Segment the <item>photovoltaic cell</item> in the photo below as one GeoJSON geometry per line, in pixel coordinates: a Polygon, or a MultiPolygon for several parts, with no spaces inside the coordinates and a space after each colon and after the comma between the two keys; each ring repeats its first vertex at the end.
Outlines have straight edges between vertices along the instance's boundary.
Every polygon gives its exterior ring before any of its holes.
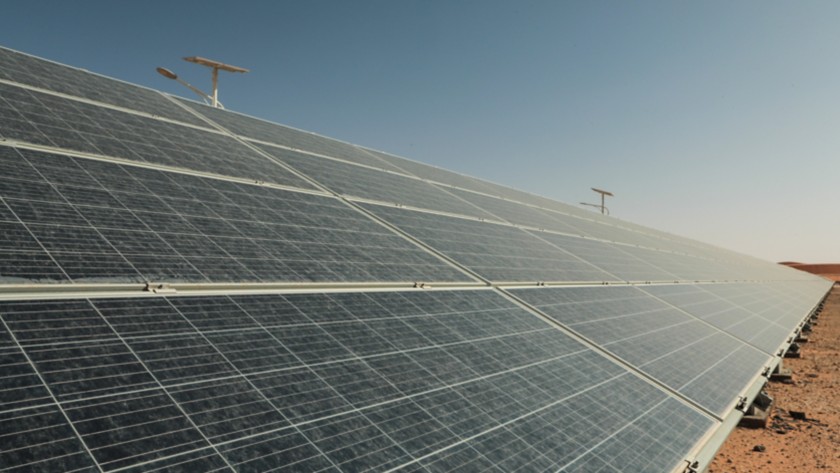
{"type": "Polygon", "coordinates": [[[673,399],[666,399],[638,417],[632,425],[620,430],[565,468],[559,471],[566,473],[608,473],[618,471],[671,471],[683,460],[676,452],[689,450],[696,439],[710,428],[709,420],[673,399]]]}
{"type": "Polygon", "coordinates": [[[768,356],[707,324],[652,297],[639,297],[640,291],[635,288],[581,288],[521,289],[512,292],[565,326],[587,338],[678,392],[682,392],[710,411],[722,416],[737,399],[740,393],[770,360],[768,356]],[[698,380],[702,380],[702,385],[713,389],[697,390],[698,380]]]}
{"type": "Polygon", "coordinates": [[[557,232],[580,236],[584,236],[609,241],[655,248],[670,245],[668,241],[639,232],[632,231],[626,228],[587,218],[575,213],[562,213],[517,202],[451,188],[450,192],[484,210],[511,223],[557,232]]]}
{"type": "Polygon", "coordinates": [[[120,111],[95,106],[90,104],[0,83],[0,136],[38,145],[50,146],[128,160],[176,167],[234,177],[246,178],[303,188],[312,188],[308,183],[242,144],[227,136],[214,132],[178,125],[120,111]]]}
{"type": "MultiPolygon", "coordinates": [[[[106,471],[147,465],[164,470],[171,467],[224,468],[224,461],[237,468],[287,468],[291,471],[324,467],[350,472],[372,468],[431,469],[450,463],[464,445],[513,468],[534,461],[519,449],[499,448],[527,434],[531,421],[546,429],[557,419],[573,415],[575,423],[595,425],[600,413],[584,414],[580,406],[607,404],[606,413],[616,401],[609,401],[629,384],[636,387],[622,396],[668,398],[662,393],[491,290],[466,291],[326,293],[224,297],[156,297],[0,304],[0,318],[30,357],[97,463],[106,471]],[[27,326],[14,322],[24,316],[51,322],[49,327],[69,329],[85,319],[97,331],[83,330],[75,341],[43,331],[34,337],[27,326]],[[458,338],[439,341],[411,327],[414,320],[435,320],[458,338]],[[302,335],[308,329],[319,329],[322,342],[278,336],[285,328],[302,335]],[[624,387],[607,397],[598,390],[614,383],[624,387]],[[333,349],[312,350],[321,343],[333,349]],[[111,376],[120,365],[122,376],[111,376]]],[[[557,430],[543,462],[558,469],[627,424],[632,424],[632,412],[625,409],[619,424],[599,427],[575,454],[562,454],[564,439],[557,430]]],[[[55,408],[50,398],[29,415],[55,408]]]]}
{"type": "Polygon", "coordinates": [[[81,397],[96,396],[133,389],[144,389],[156,387],[157,383],[126,345],[118,339],[98,342],[79,342],[26,347],[27,354],[45,381],[51,388],[54,395],[60,400],[67,400],[81,397]]]}
{"type": "Polygon", "coordinates": [[[94,462],[79,439],[73,431],[70,425],[56,406],[46,406],[28,410],[0,412],[0,444],[4,445],[0,453],[0,465],[12,471],[52,471],[93,472],[98,471],[94,462]]]}
{"type": "Polygon", "coordinates": [[[365,204],[364,208],[393,224],[410,235],[422,241],[487,279],[494,281],[618,281],[618,277],[612,276],[560,249],[544,242],[517,228],[452,217],[365,204]]]}
{"type": "Polygon", "coordinates": [[[786,323],[787,327],[796,319],[785,321],[786,317],[795,316],[791,311],[793,305],[789,294],[785,294],[780,288],[767,285],[748,283],[739,283],[728,285],[702,285],[702,289],[753,313],[766,321],[771,322],[786,323]]]}
{"type": "Polygon", "coordinates": [[[473,191],[496,196],[502,196],[506,190],[503,186],[460,174],[441,168],[398,157],[385,153],[368,149],[364,149],[367,153],[380,159],[381,161],[389,163],[394,166],[399,170],[421,178],[473,191]]]}
{"type": "Polygon", "coordinates": [[[107,471],[206,447],[208,443],[164,391],[158,389],[139,393],[123,394],[107,398],[69,402],[63,405],[63,409],[100,466],[107,471]]]}
{"type": "Polygon", "coordinates": [[[198,112],[229,131],[240,136],[326,156],[347,161],[393,171],[399,171],[399,169],[368,153],[357,146],[322,136],[239,114],[224,111],[183,99],[176,99],[186,106],[198,112]]]}
{"type": "Polygon", "coordinates": [[[615,223],[616,219],[608,219],[592,212],[540,196],[476,178],[460,174],[444,169],[374,150],[364,149],[369,153],[383,161],[392,165],[402,171],[421,178],[475,192],[512,201],[552,210],[564,214],[577,216],[592,220],[603,220],[609,223],[615,223]]]}
{"type": "Polygon", "coordinates": [[[3,346],[0,350],[0,369],[4,375],[0,382],[0,412],[11,411],[35,406],[52,404],[52,400],[41,380],[23,353],[21,349],[13,346],[3,346]]]}
{"type": "Polygon", "coordinates": [[[601,216],[595,213],[539,196],[424,164],[377,151],[366,149],[369,153],[397,167],[404,172],[439,183],[457,187],[448,191],[509,222],[567,233],[584,235],[606,240],[644,246],[655,249],[665,249],[707,258],[714,257],[729,260],[740,255],[628,222],[601,216]]]}
{"type": "Polygon", "coordinates": [[[766,320],[759,315],[716,296],[699,285],[682,285],[678,286],[647,286],[643,290],[731,334],[770,354],[774,354],[789,335],[790,329],[766,320]]]}
{"type": "Polygon", "coordinates": [[[469,443],[441,451],[420,461],[427,471],[468,471],[497,467],[502,471],[559,470],[568,465],[568,471],[589,471],[584,465],[589,465],[595,451],[606,454],[611,461],[624,462],[631,460],[628,454],[616,456],[623,445],[611,441],[645,421],[647,428],[654,427],[665,428],[678,435],[675,439],[649,436],[647,464],[651,469],[626,469],[619,467],[619,471],[671,471],[683,460],[677,452],[668,449],[667,445],[691,445],[693,440],[711,427],[714,423],[683,405],[668,403],[669,399],[645,383],[624,376],[598,385],[582,395],[559,399],[544,409],[514,420],[505,426],[493,430],[469,443]],[[680,424],[677,429],[651,413],[666,413],[671,416],[671,420],[685,420],[688,425],[680,424]],[[595,423],[591,422],[590,415],[598,419],[595,423]]]}
{"type": "Polygon", "coordinates": [[[31,56],[0,47],[0,79],[27,85],[120,107],[136,110],[152,115],[161,116],[189,124],[206,126],[205,122],[174,104],[159,92],[131,84],[31,56]]]}
{"type": "Polygon", "coordinates": [[[314,179],[328,188],[345,196],[362,198],[457,214],[473,215],[484,218],[492,218],[491,215],[444,190],[418,179],[378,170],[304,154],[264,145],[261,148],[298,171],[314,179]]]}
{"type": "Polygon", "coordinates": [[[550,243],[562,249],[620,279],[631,282],[672,280],[679,279],[674,275],[647,263],[624,250],[628,246],[622,245],[616,245],[602,241],[529,230],[533,235],[550,243]]]}
{"type": "Polygon", "coordinates": [[[228,473],[232,471],[229,465],[217,452],[214,448],[209,447],[204,449],[190,452],[172,457],[169,457],[144,463],[139,466],[126,468],[120,471],[128,473],[153,473],[202,472],[212,473],[219,472],[226,472],[228,473]]]}
{"type": "Polygon", "coordinates": [[[725,280],[733,278],[738,278],[742,275],[733,272],[731,268],[727,269],[724,263],[714,260],[699,258],[682,254],[672,253],[630,246],[621,247],[626,252],[637,258],[647,262],[647,263],[675,276],[678,280],[687,281],[712,280],[725,280]]]}
{"type": "Polygon", "coordinates": [[[23,266],[25,273],[0,268],[0,276],[31,279],[45,282],[102,280],[136,282],[147,280],[189,281],[395,281],[468,280],[466,276],[333,198],[268,188],[40,152],[0,147],[0,160],[23,170],[15,178],[0,177],[9,189],[34,189],[31,195],[0,188],[0,197],[9,216],[0,225],[8,237],[0,248],[4,261],[14,263],[26,258],[40,258],[43,264],[23,266]],[[66,176],[78,176],[69,184],[61,172],[41,173],[45,168],[66,170],[66,176]],[[56,213],[64,216],[56,220],[48,217],[56,213]]]}
{"type": "Polygon", "coordinates": [[[528,226],[538,229],[544,229],[576,235],[586,235],[581,229],[573,224],[574,219],[566,216],[551,213],[541,209],[515,202],[451,188],[449,192],[489,212],[498,218],[511,223],[528,226]]]}

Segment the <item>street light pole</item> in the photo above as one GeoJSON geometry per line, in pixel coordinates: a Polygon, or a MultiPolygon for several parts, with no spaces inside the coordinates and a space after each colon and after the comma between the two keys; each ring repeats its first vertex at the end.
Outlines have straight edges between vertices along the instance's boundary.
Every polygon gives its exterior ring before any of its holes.
{"type": "Polygon", "coordinates": [[[599,208],[602,214],[609,215],[609,211],[605,204],[605,196],[613,197],[614,196],[611,192],[595,188],[590,189],[600,194],[601,200],[600,205],[582,202],[579,204],[589,206],[599,208]]]}
{"type": "Polygon", "coordinates": [[[239,67],[228,65],[223,63],[195,56],[182,58],[186,61],[191,62],[212,68],[212,95],[206,93],[179,78],[175,73],[162,67],[156,69],[161,75],[169,79],[175,80],[188,88],[201,97],[205,102],[209,102],[214,108],[225,108],[218,99],[218,74],[219,70],[231,72],[247,73],[250,70],[239,67]]]}
{"type": "Polygon", "coordinates": [[[231,72],[246,73],[250,70],[243,68],[225,64],[220,62],[196,56],[182,58],[186,61],[212,68],[212,101],[213,107],[221,108],[218,99],[218,74],[219,70],[231,72]]]}

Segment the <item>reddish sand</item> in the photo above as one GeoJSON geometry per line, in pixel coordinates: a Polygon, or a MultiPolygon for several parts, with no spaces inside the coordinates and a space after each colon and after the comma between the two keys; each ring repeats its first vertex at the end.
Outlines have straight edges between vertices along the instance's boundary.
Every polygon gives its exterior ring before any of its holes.
{"type": "Polygon", "coordinates": [[[840,281],[840,264],[808,264],[792,262],[785,262],[780,263],[791,267],[797,269],[821,276],[834,281],[840,281]]]}
{"type": "Polygon", "coordinates": [[[789,384],[770,382],[767,390],[776,401],[767,428],[757,430],[738,428],[733,432],[709,469],[709,473],[756,472],[779,473],[840,472],[840,290],[834,290],[809,337],[809,342],[802,345],[802,359],[784,359],[784,365],[793,370],[793,382],[789,384]],[[805,412],[806,420],[798,420],[791,417],[791,411],[805,412]]]}

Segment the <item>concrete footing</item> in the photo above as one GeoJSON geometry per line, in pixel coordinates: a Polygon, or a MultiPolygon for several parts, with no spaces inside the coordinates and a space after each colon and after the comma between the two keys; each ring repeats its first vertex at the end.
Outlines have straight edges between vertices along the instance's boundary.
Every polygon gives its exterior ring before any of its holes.
{"type": "Polygon", "coordinates": [[[745,413],[744,417],[740,420],[739,425],[740,427],[751,428],[762,428],[766,427],[769,418],[773,403],[773,399],[766,392],[761,391],[756,397],[745,413]]]}
{"type": "Polygon", "coordinates": [[[784,356],[786,358],[799,358],[801,357],[800,346],[796,343],[792,343],[789,347],[784,356]]]}
{"type": "Polygon", "coordinates": [[[783,362],[780,360],[778,364],[770,375],[770,381],[788,383],[792,382],[792,370],[783,366],[783,362]]]}

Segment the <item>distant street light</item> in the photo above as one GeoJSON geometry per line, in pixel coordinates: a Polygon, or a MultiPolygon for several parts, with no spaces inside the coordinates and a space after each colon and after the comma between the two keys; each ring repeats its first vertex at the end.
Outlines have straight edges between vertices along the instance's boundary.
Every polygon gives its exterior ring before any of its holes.
{"type": "MultiPolygon", "coordinates": [[[[163,76],[169,79],[175,80],[191,90],[204,100],[208,105],[212,103],[212,99],[209,95],[178,77],[175,73],[165,68],[161,67],[157,67],[156,71],[163,76]]],[[[219,108],[224,108],[220,103],[219,104],[219,108]]]]}
{"type": "Polygon", "coordinates": [[[204,58],[194,56],[192,57],[188,57],[182,58],[186,61],[212,68],[212,84],[213,88],[212,103],[214,107],[219,107],[218,98],[218,71],[221,70],[232,72],[246,73],[250,70],[239,67],[225,64],[220,62],[211,60],[204,58]]]}
{"type": "Polygon", "coordinates": [[[195,56],[182,58],[186,61],[212,68],[212,96],[206,93],[179,78],[176,74],[169,70],[161,67],[157,67],[157,72],[167,78],[177,81],[197,94],[204,100],[216,108],[224,108],[218,98],[218,74],[219,70],[231,72],[247,73],[249,70],[200,57],[195,56]]]}
{"type": "Polygon", "coordinates": [[[609,209],[605,205],[605,196],[613,197],[614,196],[611,192],[595,188],[590,189],[601,195],[601,205],[582,202],[580,202],[580,205],[590,206],[592,207],[599,208],[602,214],[610,215],[609,209]]]}

